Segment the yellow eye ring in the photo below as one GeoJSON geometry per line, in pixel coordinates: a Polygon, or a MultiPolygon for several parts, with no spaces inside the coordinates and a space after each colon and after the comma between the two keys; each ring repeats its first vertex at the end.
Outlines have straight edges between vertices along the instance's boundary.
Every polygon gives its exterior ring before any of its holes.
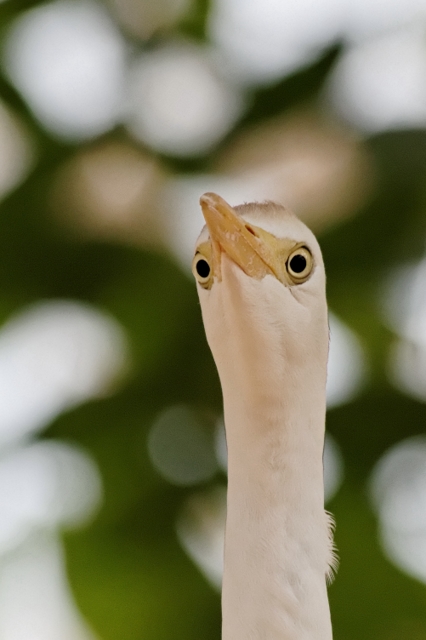
{"type": "Polygon", "coordinates": [[[212,272],[211,266],[208,259],[200,253],[196,253],[192,262],[192,272],[195,278],[199,284],[205,288],[207,288],[211,280],[212,272]]]}
{"type": "Polygon", "coordinates": [[[308,278],[312,271],[313,267],[313,258],[311,252],[305,247],[299,247],[291,253],[287,261],[286,265],[288,273],[292,280],[297,284],[304,282],[308,278]]]}

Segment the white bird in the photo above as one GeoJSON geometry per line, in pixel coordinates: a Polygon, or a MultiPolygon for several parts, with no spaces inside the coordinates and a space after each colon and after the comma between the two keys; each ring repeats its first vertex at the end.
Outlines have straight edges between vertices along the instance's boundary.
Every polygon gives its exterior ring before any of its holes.
{"type": "Polygon", "coordinates": [[[207,339],[217,366],[222,388],[228,453],[228,484],[222,605],[222,640],[330,640],[332,636],[326,581],[335,563],[330,516],[324,511],[323,461],[326,397],[326,379],[329,338],[324,267],[319,245],[311,231],[290,211],[274,203],[249,203],[232,208],[217,194],[205,193],[200,200],[206,224],[198,239],[192,267],[197,285],[207,339]]]}

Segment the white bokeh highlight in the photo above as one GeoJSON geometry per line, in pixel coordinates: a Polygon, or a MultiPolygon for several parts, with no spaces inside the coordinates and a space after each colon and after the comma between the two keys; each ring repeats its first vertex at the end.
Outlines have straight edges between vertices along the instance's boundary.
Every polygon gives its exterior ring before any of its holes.
{"type": "Polygon", "coordinates": [[[418,436],[400,442],[383,455],[375,467],[370,481],[370,492],[372,503],[378,515],[380,527],[380,536],[384,552],[391,561],[404,572],[426,583],[426,437],[418,436]]]}
{"type": "Polygon", "coordinates": [[[226,515],[226,489],[222,486],[217,486],[213,490],[203,493],[193,495],[186,503],[177,523],[177,533],[179,541],[186,552],[214,588],[220,590],[221,586],[223,570],[224,538],[226,515]]]}
{"type": "Polygon", "coordinates": [[[348,0],[345,4],[344,19],[342,26],[345,38],[352,42],[358,42],[380,36],[387,32],[396,31],[426,20],[426,0],[359,0],[355,2],[348,0]]]}
{"type": "Polygon", "coordinates": [[[58,640],[94,640],[94,636],[80,615],[73,600],[68,582],[58,531],[84,525],[94,515],[102,500],[102,484],[96,464],[88,455],[75,446],[51,440],[35,441],[29,439],[60,413],[90,399],[104,395],[122,372],[127,360],[127,345],[123,331],[117,322],[99,310],[78,302],[54,300],[36,303],[9,320],[0,330],[0,637],[4,640],[58,640]]]}
{"type": "Polygon", "coordinates": [[[408,265],[392,272],[382,288],[382,311],[385,322],[398,336],[390,350],[388,366],[388,371],[391,382],[402,391],[421,401],[426,401],[426,260],[422,259],[418,264],[408,265]]]}
{"type": "Polygon", "coordinates": [[[0,447],[39,430],[63,411],[90,399],[104,395],[123,369],[127,360],[127,347],[125,335],[119,324],[112,318],[94,308],[78,302],[56,300],[38,303],[10,319],[0,330],[0,447]]]}
{"type": "Polygon", "coordinates": [[[406,339],[415,343],[426,345],[426,334],[424,330],[426,319],[426,258],[418,262],[399,267],[391,272],[384,283],[380,286],[382,311],[386,323],[397,333],[406,339]]]}
{"type": "Polygon", "coordinates": [[[256,84],[270,83],[311,63],[329,47],[338,42],[358,44],[371,40],[374,48],[374,39],[424,24],[426,20],[426,0],[361,0],[355,3],[348,0],[305,0],[286,2],[278,0],[217,0],[212,7],[208,23],[208,34],[223,56],[227,66],[241,82],[256,84]]]}
{"type": "Polygon", "coordinates": [[[344,119],[367,133],[373,133],[391,129],[422,127],[426,125],[426,43],[422,26],[416,26],[386,34],[378,38],[362,42],[348,49],[341,57],[329,81],[328,90],[333,107],[344,119]]]}
{"type": "Polygon", "coordinates": [[[388,371],[391,382],[401,391],[422,402],[426,402],[426,346],[403,339],[395,342],[390,351],[388,371]]]}
{"type": "Polygon", "coordinates": [[[27,11],[15,20],[6,37],[3,61],[6,73],[44,126],[52,133],[64,138],[80,140],[98,135],[115,125],[122,113],[125,46],[117,29],[102,6],[91,0],[58,0],[27,11]]]}
{"type": "Polygon", "coordinates": [[[0,637],[5,640],[96,640],[96,637],[80,614],[74,601],[66,574],[64,553],[58,538],[51,532],[39,531],[7,556],[0,557],[0,637]]]}
{"type": "Polygon", "coordinates": [[[231,129],[241,111],[242,101],[238,91],[221,76],[212,59],[205,50],[191,45],[180,43],[168,45],[145,54],[135,63],[129,77],[127,122],[129,129],[134,136],[160,152],[171,155],[186,156],[206,153],[231,129]]]}
{"type": "Polygon", "coordinates": [[[302,0],[287,2],[280,0],[217,0],[212,7],[208,28],[210,37],[223,52],[227,64],[242,81],[259,84],[268,83],[313,61],[324,48],[337,40],[341,31],[342,17],[345,8],[339,0],[302,0]]]}
{"type": "Polygon", "coordinates": [[[331,408],[350,401],[360,392],[365,381],[367,370],[364,351],[358,338],[352,330],[333,314],[329,313],[330,333],[330,345],[328,365],[327,388],[327,407],[331,408]]]}
{"type": "Polygon", "coordinates": [[[93,514],[99,505],[102,493],[100,476],[96,466],[89,456],[79,449],[57,441],[40,441],[13,450],[0,457],[0,557],[20,545],[36,531],[48,528],[53,530],[59,527],[77,527],[85,523],[93,514]]]}

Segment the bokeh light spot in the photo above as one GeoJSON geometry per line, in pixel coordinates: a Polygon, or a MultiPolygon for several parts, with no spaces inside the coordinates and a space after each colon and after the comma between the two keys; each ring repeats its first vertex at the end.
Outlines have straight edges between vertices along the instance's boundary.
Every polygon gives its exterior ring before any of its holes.
{"type": "Polygon", "coordinates": [[[344,35],[350,41],[365,41],[370,38],[379,37],[385,33],[406,28],[409,24],[418,24],[426,17],[426,5],[424,0],[358,0],[354,2],[348,1],[345,6],[344,35]]]}
{"type": "Polygon", "coordinates": [[[53,133],[64,138],[77,139],[89,138],[110,129],[118,120],[122,110],[125,48],[118,31],[101,5],[89,0],[57,0],[27,11],[13,23],[6,39],[3,60],[6,71],[11,80],[22,94],[44,126],[53,133]]]}
{"type": "Polygon", "coordinates": [[[217,487],[208,492],[196,494],[190,497],[185,504],[177,523],[177,531],[178,537],[184,549],[209,581],[216,589],[220,589],[222,580],[224,547],[224,535],[226,516],[226,489],[222,487],[217,487]]]}
{"type": "Polygon", "coordinates": [[[351,400],[357,395],[365,381],[366,373],[366,365],[363,350],[355,333],[334,315],[330,314],[329,318],[330,328],[330,347],[328,365],[327,390],[327,407],[331,408],[351,400]]]}
{"type": "Polygon", "coordinates": [[[4,197],[20,183],[25,178],[32,166],[35,158],[35,153],[32,140],[29,133],[15,115],[0,102],[0,198],[4,197]]]}
{"type": "Polygon", "coordinates": [[[384,551],[390,560],[404,572],[426,583],[426,439],[423,435],[400,442],[383,455],[375,467],[370,481],[370,495],[380,523],[380,533],[384,551]]]}
{"type": "Polygon", "coordinates": [[[0,331],[0,446],[40,429],[62,411],[92,398],[104,395],[112,384],[122,372],[127,360],[127,343],[121,326],[114,320],[96,309],[82,303],[67,301],[51,301],[36,304],[10,320],[0,331]]]}
{"type": "Polygon", "coordinates": [[[161,413],[151,428],[148,439],[148,448],[152,463],[160,474],[175,485],[191,485],[208,480],[217,472],[217,464],[214,451],[213,432],[192,409],[183,405],[179,405],[168,409],[161,413]]]}
{"type": "Polygon", "coordinates": [[[317,232],[332,224],[341,222],[349,215],[357,211],[368,198],[374,183],[374,164],[370,155],[360,139],[350,130],[338,124],[314,109],[300,108],[282,116],[277,117],[251,128],[234,138],[225,149],[216,167],[221,174],[252,185],[248,197],[256,187],[259,200],[268,199],[279,202],[290,208],[305,222],[317,232]]]}
{"type": "Polygon", "coordinates": [[[394,385],[402,391],[422,401],[426,401],[426,260],[422,259],[418,264],[406,265],[392,271],[384,283],[382,283],[381,294],[382,313],[385,321],[399,337],[392,346],[389,354],[388,369],[389,378],[394,385]]]}
{"type": "Polygon", "coordinates": [[[287,74],[315,59],[323,48],[337,40],[341,27],[342,3],[337,0],[301,0],[291,2],[279,0],[216,0],[212,9],[209,22],[209,35],[225,53],[227,65],[232,67],[238,78],[244,81],[261,84],[270,82],[276,78],[287,74]]]}
{"type": "Polygon", "coordinates": [[[158,161],[128,144],[116,142],[106,142],[81,151],[77,154],[60,169],[52,190],[52,207],[56,216],[79,236],[101,239],[106,238],[133,244],[158,244],[162,232],[157,215],[156,196],[164,177],[158,161]]]}
{"type": "Polygon", "coordinates": [[[139,139],[165,154],[181,156],[187,156],[205,153],[226,134],[235,122],[241,111],[242,102],[237,89],[228,84],[215,68],[206,51],[189,45],[180,44],[167,46],[143,55],[135,65],[130,76],[128,125],[131,132],[139,139]]]}
{"type": "Polygon", "coordinates": [[[423,127],[426,123],[426,47],[423,30],[416,27],[410,29],[396,31],[374,40],[363,42],[347,51],[340,60],[330,80],[329,89],[332,101],[338,113],[354,125],[369,133],[392,129],[423,127]]]}
{"type": "Polygon", "coordinates": [[[96,640],[96,637],[82,617],[75,603],[66,574],[64,552],[56,536],[51,532],[39,532],[0,562],[0,637],[4,640],[21,640],[25,639],[38,640],[96,640]]]}
{"type": "Polygon", "coordinates": [[[86,522],[100,503],[101,493],[101,482],[97,468],[90,458],[79,449],[63,443],[52,441],[42,441],[14,450],[0,458],[0,555],[9,551],[21,543],[36,530],[45,528],[68,527],[78,526],[86,522]]]}

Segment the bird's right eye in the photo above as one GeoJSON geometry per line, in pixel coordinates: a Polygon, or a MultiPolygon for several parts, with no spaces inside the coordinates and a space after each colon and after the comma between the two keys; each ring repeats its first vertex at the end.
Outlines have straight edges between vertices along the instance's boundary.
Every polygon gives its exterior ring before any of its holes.
{"type": "Polygon", "coordinates": [[[212,272],[211,267],[207,258],[200,253],[197,253],[194,258],[192,264],[192,271],[194,276],[199,284],[205,288],[207,288],[210,282],[212,272]]]}
{"type": "Polygon", "coordinates": [[[292,252],[289,257],[286,264],[288,274],[289,274],[293,282],[296,284],[302,283],[307,280],[312,271],[314,264],[312,254],[306,247],[302,246],[292,252]]]}

